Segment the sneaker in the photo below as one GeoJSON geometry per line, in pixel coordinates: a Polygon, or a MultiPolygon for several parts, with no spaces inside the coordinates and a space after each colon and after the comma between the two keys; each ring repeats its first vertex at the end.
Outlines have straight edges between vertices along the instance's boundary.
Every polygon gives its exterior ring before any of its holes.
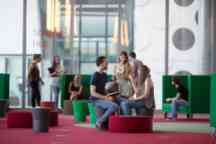
{"type": "Polygon", "coordinates": [[[101,125],[97,123],[95,125],[96,130],[101,131],[102,129],[101,125]]]}
{"type": "Polygon", "coordinates": [[[105,129],[102,124],[99,124],[97,123],[96,122],[95,127],[98,131],[104,131],[105,129]]]}

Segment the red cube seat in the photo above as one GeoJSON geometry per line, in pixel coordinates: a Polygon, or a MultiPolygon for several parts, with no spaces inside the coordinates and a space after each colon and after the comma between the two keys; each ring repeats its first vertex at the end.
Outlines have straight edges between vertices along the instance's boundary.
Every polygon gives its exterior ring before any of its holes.
{"type": "Polygon", "coordinates": [[[49,101],[42,101],[40,105],[42,108],[46,108],[50,110],[51,111],[55,110],[55,102],[49,101]]]}
{"type": "Polygon", "coordinates": [[[49,114],[49,126],[58,126],[58,112],[56,111],[50,111],[49,114]]]}
{"type": "Polygon", "coordinates": [[[7,117],[7,127],[10,128],[32,128],[32,112],[30,111],[10,111],[12,112],[8,112],[7,117]]]}
{"type": "Polygon", "coordinates": [[[136,133],[151,133],[152,131],[152,116],[110,116],[109,119],[109,131],[112,132],[119,132],[136,133]]]}

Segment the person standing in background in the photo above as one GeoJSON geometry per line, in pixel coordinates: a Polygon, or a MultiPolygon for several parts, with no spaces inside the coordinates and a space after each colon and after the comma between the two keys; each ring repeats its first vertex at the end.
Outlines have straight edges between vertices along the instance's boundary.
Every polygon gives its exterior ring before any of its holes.
{"type": "Polygon", "coordinates": [[[143,65],[142,61],[141,61],[137,59],[136,58],[136,53],[134,52],[130,52],[129,55],[129,59],[132,69],[132,75],[135,85],[137,85],[139,80],[138,79],[138,69],[141,68],[139,67],[143,65]]]}
{"type": "Polygon", "coordinates": [[[29,67],[28,72],[28,84],[31,89],[31,95],[32,103],[32,107],[39,106],[40,106],[41,97],[40,90],[40,83],[44,84],[43,83],[43,82],[40,76],[40,71],[37,64],[41,62],[41,55],[39,54],[34,54],[33,57],[32,62],[29,67]]]}
{"type": "Polygon", "coordinates": [[[52,61],[52,65],[49,69],[48,67],[50,78],[51,76],[51,100],[55,102],[55,106],[57,110],[58,109],[59,95],[60,87],[59,83],[59,79],[60,75],[64,73],[64,67],[60,64],[60,60],[59,56],[54,56],[52,61]]]}

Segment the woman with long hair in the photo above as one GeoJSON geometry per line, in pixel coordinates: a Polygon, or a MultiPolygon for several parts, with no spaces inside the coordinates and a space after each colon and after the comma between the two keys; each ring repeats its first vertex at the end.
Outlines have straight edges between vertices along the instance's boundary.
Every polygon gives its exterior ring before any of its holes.
{"type": "Polygon", "coordinates": [[[125,107],[123,107],[122,102],[126,101],[131,97],[132,97],[135,92],[136,94],[136,89],[134,81],[132,77],[132,69],[130,63],[129,65],[129,60],[127,52],[123,51],[122,51],[119,56],[118,62],[115,66],[114,69],[114,81],[115,79],[119,86],[119,90],[120,94],[116,99],[116,102],[120,105],[122,110],[124,111],[125,109],[125,107]]]}
{"type": "Polygon", "coordinates": [[[77,99],[81,99],[82,91],[83,87],[81,83],[81,76],[79,75],[75,75],[72,81],[70,82],[68,91],[70,94],[70,95],[69,99],[72,100],[77,99]]]}
{"type": "Polygon", "coordinates": [[[60,75],[64,73],[64,69],[62,65],[60,64],[60,60],[59,56],[54,56],[52,62],[52,66],[47,70],[49,70],[49,74],[52,80],[51,83],[51,100],[55,102],[56,109],[58,108],[59,96],[60,87],[59,83],[59,79],[60,75]]]}
{"type": "Polygon", "coordinates": [[[137,90],[136,97],[131,97],[130,100],[123,103],[122,104],[124,108],[125,106],[124,112],[123,110],[124,115],[131,115],[131,109],[133,108],[135,109],[137,114],[148,115],[153,115],[153,114],[155,107],[154,92],[154,88],[150,73],[150,69],[146,66],[145,65],[141,65],[138,70],[138,77],[137,90]]]}

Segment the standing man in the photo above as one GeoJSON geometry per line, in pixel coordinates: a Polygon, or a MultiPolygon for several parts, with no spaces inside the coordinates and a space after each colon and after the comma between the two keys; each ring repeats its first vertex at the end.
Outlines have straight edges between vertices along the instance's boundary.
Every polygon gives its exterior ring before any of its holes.
{"type": "Polygon", "coordinates": [[[41,55],[39,54],[34,54],[33,57],[31,65],[29,66],[28,73],[28,82],[31,89],[32,105],[32,107],[39,106],[40,106],[41,97],[40,90],[40,83],[44,84],[43,83],[43,81],[41,79],[40,75],[40,71],[37,64],[41,62],[41,55]]]}
{"type": "Polygon", "coordinates": [[[97,71],[93,74],[91,82],[90,91],[91,95],[90,99],[91,99],[95,107],[95,109],[99,108],[104,110],[104,113],[98,116],[96,122],[96,128],[99,129],[103,129],[104,127],[105,122],[106,122],[111,114],[117,111],[118,111],[118,106],[117,104],[113,102],[113,98],[111,96],[107,95],[106,96],[105,86],[108,81],[108,77],[106,73],[104,72],[108,69],[107,68],[108,65],[106,57],[102,56],[99,56],[96,61],[97,71]]]}
{"type": "Polygon", "coordinates": [[[136,58],[136,53],[134,52],[130,52],[129,55],[130,63],[132,67],[132,76],[136,86],[138,83],[138,71],[139,67],[143,64],[142,61],[141,61],[137,59],[136,58]]]}

